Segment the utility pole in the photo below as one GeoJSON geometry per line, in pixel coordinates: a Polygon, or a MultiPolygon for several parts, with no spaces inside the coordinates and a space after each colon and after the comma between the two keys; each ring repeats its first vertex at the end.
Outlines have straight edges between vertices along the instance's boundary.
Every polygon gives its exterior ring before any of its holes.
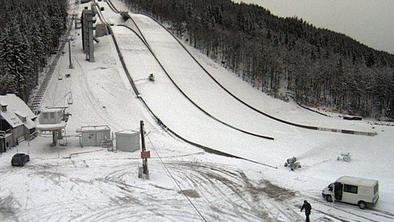
{"type": "MultiPolygon", "coordinates": [[[[67,41],[68,41],[69,57],[69,69],[73,69],[74,68],[72,62],[71,47],[71,41],[73,40],[72,38],[68,38],[67,41]]],[[[73,14],[72,19],[72,21],[75,21],[76,20],[76,16],[77,15],[73,14]]],[[[72,25],[72,22],[71,23],[72,25]]]]}
{"type": "Polygon", "coordinates": [[[149,173],[148,164],[148,160],[146,159],[150,158],[150,151],[146,151],[144,133],[144,122],[142,121],[140,121],[140,125],[141,143],[141,147],[142,151],[141,152],[142,163],[142,167],[143,168],[139,167],[138,172],[138,177],[141,178],[145,179],[149,179],[149,173]]]}
{"type": "Polygon", "coordinates": [[[73,41],[73,38],[72,37],[68,37],[64,39],[59,40],[61,41],[59,42],[67,42],[68,44],[68,49],[69,65],[69,69],[73,69],[74,67],[72,63],[72,56],[71,45],[71,41],[73,41]]]}
{"type": "Polygon", "coordinates": [[[72,62],[71,47],[71,43],[70,43],[72,39],[68,39],[68,43],[69,55],[69,69],[73,69],[74,68],[72,62]]]}

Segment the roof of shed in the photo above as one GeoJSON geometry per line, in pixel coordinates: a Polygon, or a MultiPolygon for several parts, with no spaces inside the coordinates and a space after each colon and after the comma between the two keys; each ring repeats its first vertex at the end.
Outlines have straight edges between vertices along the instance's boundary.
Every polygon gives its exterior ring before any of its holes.
{"type": "Polygon", "coordinates": [[[25,125],[28,129],[30,129],[34,128],[35,124],[32,120],[32,119],[36,118],[36,116],[27,105],[24,101],[14,94],[8,94],[4,95],[0,95],[0,104],[5,105],[7,105],[7,111],[4,111],[0,110],[0,116],[10,124],[12,128],[13,128],[17,127],[21,125],[25,125]],[[26,117],[26,122],[22,122],[22,121],[17,115],[17,114],[22,117],[26,117]]]}

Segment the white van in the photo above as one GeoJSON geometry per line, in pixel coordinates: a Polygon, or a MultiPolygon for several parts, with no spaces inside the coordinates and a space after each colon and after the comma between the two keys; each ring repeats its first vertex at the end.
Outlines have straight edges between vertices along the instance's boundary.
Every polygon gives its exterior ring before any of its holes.
{"type": "Polygon", "coordinates": [[[322,196],[329,202],[336,201],[358,205],[361,209],[365,209],[369,205],[375,205],[379,198],[378,189],[379,191],[379,185],[377,180],[367,179],[355,177],[347,176],[343,176],[338,179],[333,183],[331,183],[328,187],[324,188],[322,192],[322,196]]]}

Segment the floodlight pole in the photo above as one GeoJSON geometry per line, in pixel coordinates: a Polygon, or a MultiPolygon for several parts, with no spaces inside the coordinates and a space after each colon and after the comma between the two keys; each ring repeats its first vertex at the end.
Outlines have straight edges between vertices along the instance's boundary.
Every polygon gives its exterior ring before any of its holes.
{"type": "Polygon", "coordinates": [[[68,39],[68,43],[69,55],[69,69],[73,69],[74,68],[72,62],[71,47],[71,42],[70,44],[71,40],[72,39],[68,39]]]}

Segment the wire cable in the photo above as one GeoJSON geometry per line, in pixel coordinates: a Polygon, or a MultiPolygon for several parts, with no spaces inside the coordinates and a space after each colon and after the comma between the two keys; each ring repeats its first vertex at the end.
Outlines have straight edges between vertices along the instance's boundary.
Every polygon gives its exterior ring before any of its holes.
{"type": "Polygon", "coordinates": [[[173,175],[172,175],[170,171],[166,165],[163,161],[158,152],[154,146],[152,141],[151,140],[149,136],[147,136],[148,139],[152,146],[152,148],[155,152],[158,157],[159,160],[165,169],[167,173],[173,181],[178,188],[179,192],[182,193],[185,198],[196,212],[197,214],[202,220],[203,221],[207,222],[207,221],[200,211],[198,209],[194,203],[191,200],[183,191],[180,185],[173,175]]]}

